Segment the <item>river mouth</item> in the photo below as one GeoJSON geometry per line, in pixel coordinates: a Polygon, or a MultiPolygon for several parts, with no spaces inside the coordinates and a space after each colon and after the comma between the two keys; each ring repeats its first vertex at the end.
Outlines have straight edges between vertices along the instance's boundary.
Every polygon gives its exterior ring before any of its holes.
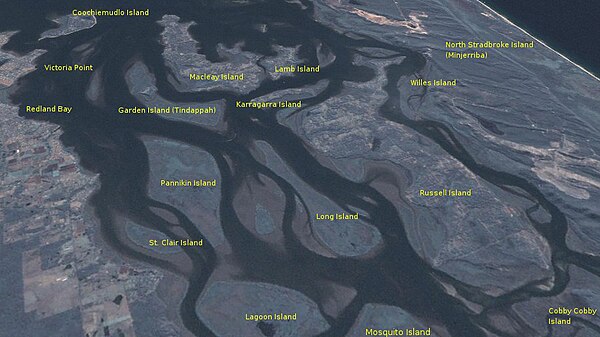
{"type": "MultiPolygon", "coordinates": [[[[441,276],[417,255],[407,237],[396,206],[368,182],[353,181],[324,165],[302,138],[279,123],[275,109],[239,111],[235,101],[250,101],[281,90],[303,88],[327,80],[326,89],[303,100],[304,107],[313,106],[339,94],[347,82],[364,83],[377,76],[374,70],[353,62],[359,48],[379,48],[404,59],[385,69],[387,84],[384,88],[388,97],[377,112],[381,117],[411,129],[436,143],[480,177],[497,186],[518,187],[550,213],[553,231],[539,230],[552,247],[556,279],[553,290],[564,288],[567,279],[559,263],[579,258],[564,245],[566,226],[565,216],[533,186],[521,178],[493,170],[478,164],[443,124],[425,121],[415,122],[404,116],[397,105],[397,81],[422,71],[428,59],[417,51],[372,40],[345,36],[314,21],[311,2],[296,4],[277,1],[267,1],[231,6],[180,1],[158,4],[138,1],[130,5],[149,9],[150,16],[129,19],[101,17],[93,28],[48,41],[31,38],[50,27],[46,16],[68,13],[72,8],[58,9],[37,5],[18,20],[7,19],[4,30],[21,30],[4,48],[21,52],[41,48],[49,51],[38,60],[38,70],[24,77],[12,99],[21,106],[21,115],[60,125],[64,133],[62,141],[79,155],[82,167],[100,174],[101,187],[90,201],[100,219],[105,240],[120,253],[181,275],[190,283],[179,310],[184,326],[196,336],[214,336],[211,330],[197,315],[197,302],[214,270],[223,262],[214,246],[182,210],[149,197],[148,189],[150,170],[149,152],[142,138],[149,136],[178,142],[204,151],[214,158],[220,177],[219,217],[224,236],[232,249],[233,263],[239,270],[238,279],[275,284],[299,291],[318,304],[325,300],[323,281],[333,282],[356,289],[358,294],[338,317],[326,317],[331,328],[320,336],[346,336],[361,310],[367,303],[381,303],[401,307],[417,317],[424,317],[444,327],[453,336],[485,336],[482,322],[444,291],[437,280],[441,276]],[[202,47],[202,54],[211,62],[223,62],[218,46],[232,47],[242,42],[242,51],[263,56],[274,55],[273,46],[299,47],[298,56],[307,64],[320,64],[316,46],[326,46],[335,59],[318,73],[263,80],[252,90],[245,91],[221,89],[199,93],[179,90],[174,86],[173,69],[166,65],[161,37],[164,27],[157,23],[166,15],[176,15],[181,22],[195,22],[188,32],[202,47]],[[293,231],[294,218],[301,208],[306,207],[297,188],[256,158],[253,145],[257,140],[269,144],[296,176],[318,193],[345,210],[360,212],[383,236],[383,248],[374,256],[362,259],[324,257],[306,248],[293,231]],[[149,115],[125,118],[117,113],[119,107],[144,105],[131,93],[125,75],[135,62],[143,62],[156,78],[156,87],[160,96],[172,102],[199,104],[224,99],[225,130],[215,130],[197,125],[149,115]],[[285,205],[282,220],[286,255],[260,240],[243,225],[235,208],[235,197],[250,177],[269,177],[282,192],[285,205]],[[193,238],[205,242],[201,249],[190,247],[182,249],[192,267],[140,253],[118,228],[117,217],[127,217],[172,239],[193,238]],[[41,64],[66,64],[93,63],[101,79],[93,79],[92,74],[71,72],[49,73],[43,71],[41,64]],[[23,105],[64,105],[73,107],[75,114],[27,114],[23,105]],[[150,209],[166,209],[178,219],[178,230],[150,209]],[[102,99],[90,99],[90,86],[96,80],[94,91],[102,99]],[[46,22],[39,26],[22,26],[28,20],[46,22]],[[270,26],[265,32],[256,29],[266,23],[270,26]]],[[[532,286],[500,298],[485,296],[457,282],[456,288],[489,307],[501,306],[532,296],[548,295],[532,286]]],[[[104,9],[122,3],[107,2],[104,9]]]]}

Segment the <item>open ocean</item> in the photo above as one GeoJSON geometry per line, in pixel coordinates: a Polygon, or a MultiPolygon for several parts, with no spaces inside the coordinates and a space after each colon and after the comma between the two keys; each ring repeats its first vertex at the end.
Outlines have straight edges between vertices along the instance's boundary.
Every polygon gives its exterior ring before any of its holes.
{"type": "Polygon", "coordinates": [[[600,1],[596,0],[480,0],[554,49],[591,72],[600,77],[600,1]]]}

